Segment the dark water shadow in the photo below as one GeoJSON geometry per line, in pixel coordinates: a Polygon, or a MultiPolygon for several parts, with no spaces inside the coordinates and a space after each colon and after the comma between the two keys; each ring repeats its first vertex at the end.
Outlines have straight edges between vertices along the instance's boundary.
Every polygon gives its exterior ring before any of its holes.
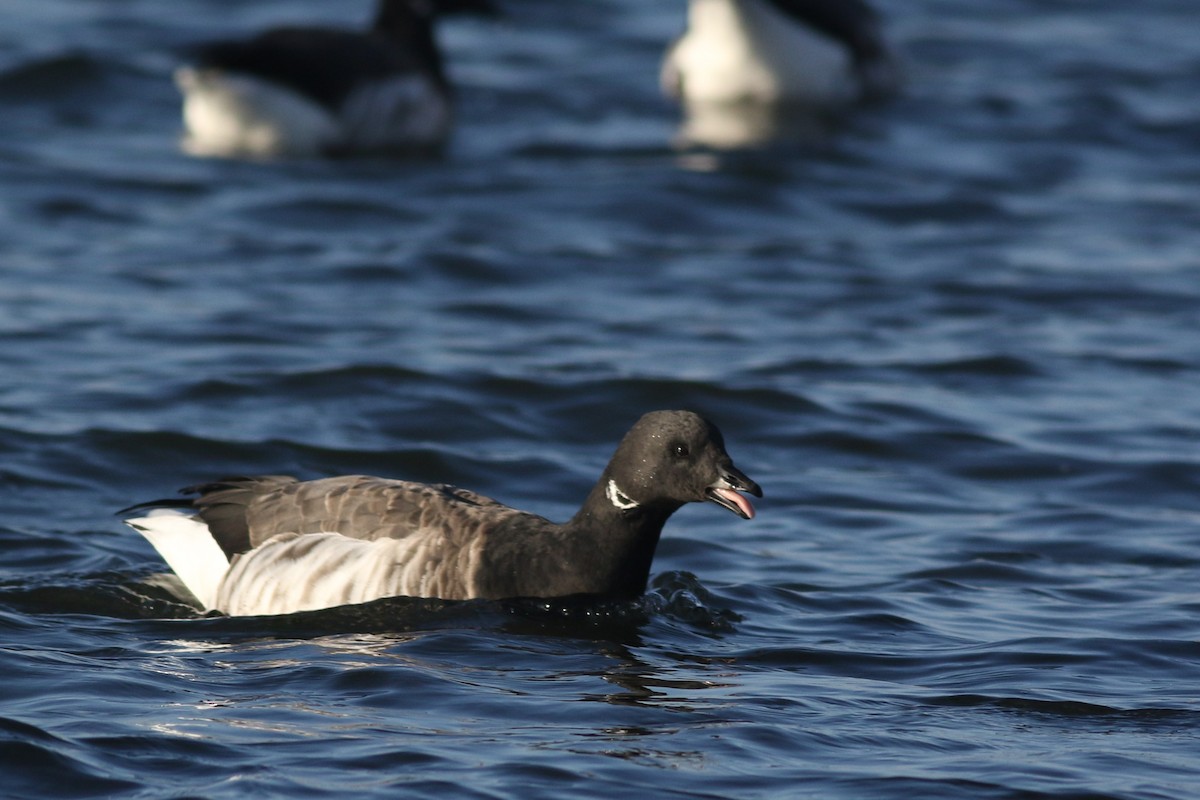
{"type": "Polygon", "coordinates": [[[739,615],[720,606],[712,594],[690,573],[670,572],[657,576],[647,594],[633,601],[614,601],[587,594],[556,598],[525,598],[455,601],[430,598],[391,597],[360,604],[281,615],[234,617],[200,610],[175,576],[166,574],[135,577],[114,571],[69,577],[58,576],[43,583],[0,582],[0,606],[28,615],[84,615],[130,622],[150,636],[178,636],[186,626],[189,637],[201,636],[230,641],[270,638],[310,639],[342,634],[398,634],[451,629],[496,631],[507,635],[583,638],[629,647],[641,646],[643,629],[652,624],[664,624],[710,637],[732,632],[739,615]]]}

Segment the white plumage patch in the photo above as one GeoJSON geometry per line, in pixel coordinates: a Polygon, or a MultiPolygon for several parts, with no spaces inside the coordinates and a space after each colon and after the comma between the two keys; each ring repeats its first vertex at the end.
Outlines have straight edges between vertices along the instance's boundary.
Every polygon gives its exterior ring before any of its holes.
{"type": "Polygon", "coordinates": [[[617,508],[621,510],[629,510],[638,507],[639,503],[635,501],[623,492],[618,486],[614,480],[610,479],[606,486],[606,495],[610,502],[617,508]]]}
{"type": "Polygon", "coordinates": [[[186,134],[183,144],[184,150],[192,155],[223,157],[268,157],[317,155],[333,145],[341,137],[341,126],[332,114],[319,104],[285,87],[255,77],[212,69],[196,69],[185,67],[176,71],[176,82],[184,96],[183,113],[186,134]]]}
{"type": "Polygon", "coordinates": [[[438,531],[417,531],[401,539],[359,540],[336,533],[279,534],[248,553],[236,557],[220,587],[215,608],[231,615],[282,614],[366,602],[383,597],[402,595],[464,600],[477,594],[474,577],[480,564],[481,543],[461,549],[452,547],[438,531]]]}
{"type": "Polygon", "coordinates": [[[352,93],[337,113],[285,86],[242,73],[185,67],[176,71],[176,82],[184,96],[183,117],[186,130],[183,148],[192,155],[223,157],[304,157],[336,152],[399,150],[436,145],[448,135],[452,120],[450,102],[431,80],[423,75],[406,75],[366,84],[352,93]]]}
{"type": "Polygon", "coordinates": [[[144,536],[155,548],[175,573],[206,609],[215,608],[221,583],[229,569],[229,562],[203,522],[193,516],[167,510],[160,510],[149,514],[145,517],[127,520],[128,524],[144,536]]]}
{"type": "Polygon", "coordinates": [[[206,608],[237,616],[283,614],[364,602],[398,595],[467,599],[478,595],[475,577],[480,566],[482,539],[458,547],[439,530],[418,530],[401,539],[361,540],[330,532],[309,534],[281,533],[229,562],[201,519],[173,511],[161,511],[126,522],[149,540],[179,578],[206,608]]]}
{"type": "Polygon", "coordinates": [[[693,103],[731,103],[750,101],[824,105],[850,102],[859,94],[851,56],[846,47],[790,18],[760,0],[690,0],[687,32],[670,48],[663,66],[662,81],[665,91],[693,103]]]}

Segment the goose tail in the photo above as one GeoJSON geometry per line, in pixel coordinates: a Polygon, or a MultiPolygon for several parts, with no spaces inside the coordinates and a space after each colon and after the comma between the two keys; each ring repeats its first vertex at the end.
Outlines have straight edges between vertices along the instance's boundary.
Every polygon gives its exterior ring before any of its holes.
{"type": "Polygon", "coordinates": [[[219,587],[231,564],[203,521],[192,515],[161,509],[140,517],[124,520],[128,525],[143,535],[155,548],[177,576],[207,610],[215,608],[219,587]]]}

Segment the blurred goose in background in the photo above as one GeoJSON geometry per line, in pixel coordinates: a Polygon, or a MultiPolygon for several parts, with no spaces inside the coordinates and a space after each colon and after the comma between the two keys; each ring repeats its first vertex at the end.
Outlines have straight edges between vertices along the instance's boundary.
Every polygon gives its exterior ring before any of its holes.
{"type": "Polygon", "coordinates": [[[443,143],[452,128],[453,99],[433,30],[437,16],[463,12],[493,13],[490,0],[380,0],[370,28],[363,32],[320,27],[280,27],[244,40],[219,41],[197,47],[193,63],[176,70],[176,83],[183,94],[184,150],[194,155],[234,157],[308,156],[431,149],[443,143]]]}
{"type": "Polygon", "coordinates": [[[715,144],[739,144],[741,139],[768,138],[780,116],[820,113],[843,108],[853,103],[890,94],[898,87],[898,74],[894,58],[882,37],[879,16],[862,0],[689,0],[686,32],[669,47],[661,71],[662,90],[682,103],[689,119],[690,138],[713,139],[715,144]]]}
{"type": "Polygon", "coordinates": [[[686,31],[668,50],[662,73],[662,84],[668,94],[688,101],[789,103],[817,106],[844,104],[893,91],[897,80],[892,57],[882,38],[878,16],[863,0],[690,0],[686,31]]]}
{"type": "Polygon", "coordinates": [[[349,476],[302,482],[287,476],[231,477],[183,490],[197,497],[152,501],[125,510],[150,509],[150,513],[125,521],[144,535],[205,608],[235,615],[285,614],[402,595],[452,600],[592,595],[611,600],[630,600],[644,592],[663,524],[684,503],[711,501],[748,520],[756,513],[742,492],[761,497],[761,488],[733,465],[719,430],[709,421],[690,411],[658,411],[645,414],[626,434],[578,512],[562,525],[461,488],[363,476],[349,476]]]}

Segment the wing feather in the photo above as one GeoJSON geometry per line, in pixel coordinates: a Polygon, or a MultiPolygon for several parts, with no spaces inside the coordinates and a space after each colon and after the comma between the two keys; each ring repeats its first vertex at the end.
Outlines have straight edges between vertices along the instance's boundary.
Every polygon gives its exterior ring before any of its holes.
{"type": "Polygon", "coordinates": [[[519,512],[478,493],[445,484],[432,485],[366,476],[346,476],[301,482],[288,476],[236,477],[192,488],[201,495],[193,503],[202,519],[209,525],[214,537],[230,557],[253,548],[282,533],[335,532],[354,539],[404,538],[419,530],[475,530],[481,534],[514,516],[535,516],[519,512]]]}

